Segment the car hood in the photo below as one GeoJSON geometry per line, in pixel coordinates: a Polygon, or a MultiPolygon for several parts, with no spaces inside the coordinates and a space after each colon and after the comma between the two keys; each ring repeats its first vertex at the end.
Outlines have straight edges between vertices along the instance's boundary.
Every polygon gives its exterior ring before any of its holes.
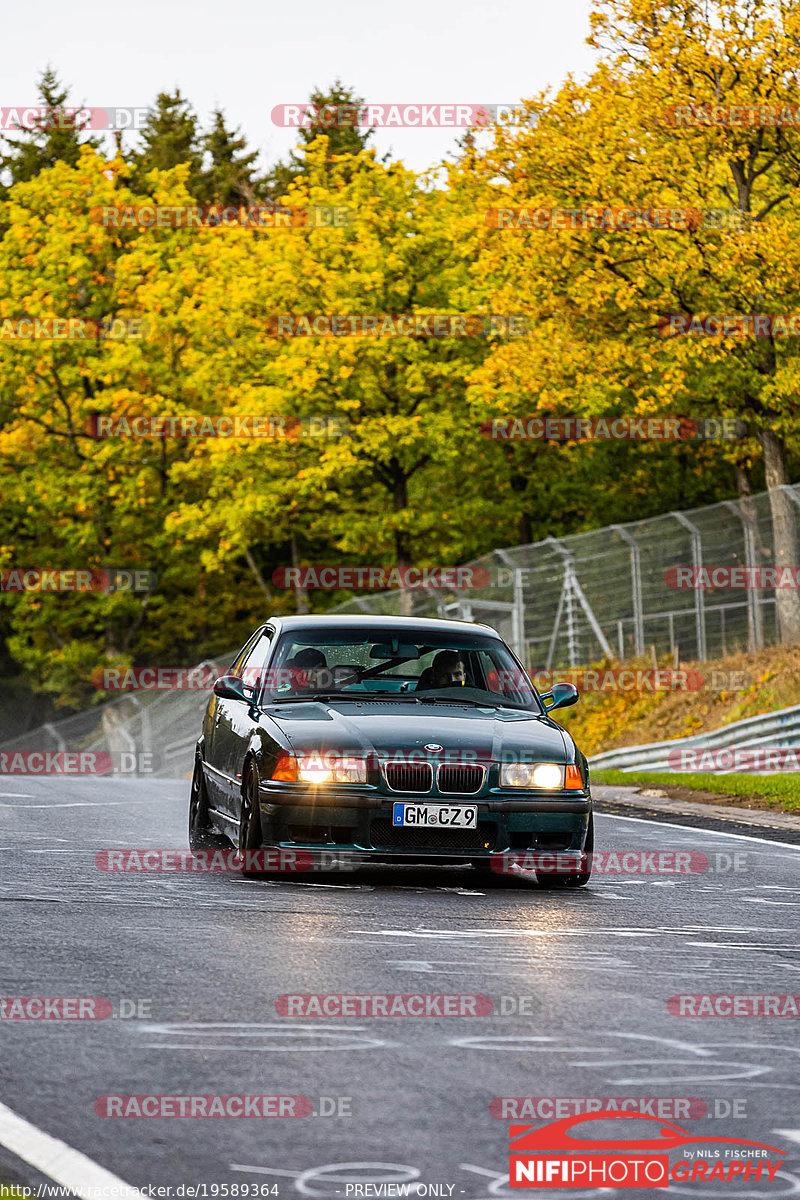
{"type": "Polygon", "coordinates": [[[315,752],[339,750],[355,756],[373,753],[383,758],[412,753],[427,757],[426,744],[439,744],[443,750],[429,755],[440,761],[445,761],[449,752],[469,752],[470,759],[483,761],[500,760],[505,756],[518,761],[527,759],[566,762],[567,745],[572,746],[571,739],[550,718],[505,710],[485,710],[469,707],[382,702],[338,702],[309,701],[275,706],[266,718],[280,728],[293,750],[315,752]]]}

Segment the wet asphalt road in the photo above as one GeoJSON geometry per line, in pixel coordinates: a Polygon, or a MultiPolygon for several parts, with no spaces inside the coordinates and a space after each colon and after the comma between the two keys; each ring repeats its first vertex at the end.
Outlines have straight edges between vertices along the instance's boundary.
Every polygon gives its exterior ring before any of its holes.
{"type": "MultiPolygon", "coordinates": [[[[508,1196],[508,1122],[493,1116],[495,1098],[695,1097],[724,1116],[673,1120],[697,1134],[744,1138],[784,1147],[789,1156],[772,1185],[671,1185],[668,1195],[778,1197],[800,1194],[800,1131],[800,1081],[797,1018],[681,1016],[670,1013],[666,1000],[678,993],[800,993],[798,847],[599,813],[596,828],[598,850],[686,850],[705,853],[711,869],[695,874],[602,874],[580,891],[556,892],[499,876],[484,883],[471,869],[370,868],[352,874],[265,882],[227,874],[112,874],[96,869],[95,853],[106,848],[185,847],[186,781],[6,778],[0,783],[0,995],[105,997],[134,1016],[93,1021],[0,1021],[0,1102],[135,1187],[184,1184],[277,1186],[277,1196],[355,1196],[348,1183],[440,1184],[456,1200],[508,1196]],[[102,1118],[94,1110],[96,1098],[106,1095],[299,1095],[346,1115],[270,1119],[102,1118]],[[291,1018],[276,1012],[276,998],[285,993],[418,993],[490,994],[496,1011],[485,1017],[367,1018],[291,1018]]],[[[0,1143],[0,1179],[33,1183],[44,1179],[0,1143]]],[[[660,1196],[664,1191],[530,1190],[527,1196],[660,1196]]],[[[545,1118],[520,1112],[520,1121],[537,1124],[545,1118]]],[[[626,1120],[624,1137],[642,1133],[626,1120]]]]}

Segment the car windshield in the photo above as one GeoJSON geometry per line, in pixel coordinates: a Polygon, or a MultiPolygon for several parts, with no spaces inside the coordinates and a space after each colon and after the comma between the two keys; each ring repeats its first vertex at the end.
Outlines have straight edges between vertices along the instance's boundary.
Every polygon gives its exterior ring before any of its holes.
{"type": "Polygon", "coordinates": [[[264,682],[264,698],[275,701],[308,698],[321,695],[362,700],[368,696],[393,697],[399,700],[478,705],[507,706],[542,713],[543,709],[527,676],[519,667],[502,641],[476,633],[407,629],[371,625],[355,628],[320,627],[288,630],[279,639],[264,682]]]}

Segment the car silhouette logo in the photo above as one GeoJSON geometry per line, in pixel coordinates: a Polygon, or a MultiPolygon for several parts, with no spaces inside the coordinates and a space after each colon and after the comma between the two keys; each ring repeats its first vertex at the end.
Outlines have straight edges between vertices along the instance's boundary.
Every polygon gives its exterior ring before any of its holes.
{"type": "Polygon", "coordinates": [[[630,1151],[675,1149],[693,1143],[722,1143],[757,1147],[782,1155],[786,1153],[770,1145],[734,1138],[692,1134],[683,1128],[646,1114],[606,1110],[599,1112],[574,1116],[539,1127],[511,1124],[509,1132],[512,1152],[577,1151],[626,1150],[630,1151]],[[604,1120],[625,1118],[651,1122],[659,1128],[654,1137],[645,1139],[622,1140],[596,1139],[570,1136],[570,1127],[604,1120]]]}
{"type": "Polygon", "coordinates": [[[429,743],[424,746],[424,749],[434,753],[439,752],[443,749],[442,745],[434,743],[429,743]]]}

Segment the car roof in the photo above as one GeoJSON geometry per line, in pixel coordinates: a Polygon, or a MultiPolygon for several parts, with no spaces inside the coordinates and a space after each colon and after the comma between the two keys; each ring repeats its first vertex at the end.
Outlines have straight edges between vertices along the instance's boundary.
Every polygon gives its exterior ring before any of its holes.
{"type": "Polygon", "coordinates": [[[277,631],[307,629],[322,625],[334,628],[362,627],[367,626],[417,633],[444,631],[480,632],[502,641],[501,635],[492,627],[479,623],[448,619],[358,614],[307,614],[309,615],[279,616],[270,618],[269,622],[277,631]]]}

